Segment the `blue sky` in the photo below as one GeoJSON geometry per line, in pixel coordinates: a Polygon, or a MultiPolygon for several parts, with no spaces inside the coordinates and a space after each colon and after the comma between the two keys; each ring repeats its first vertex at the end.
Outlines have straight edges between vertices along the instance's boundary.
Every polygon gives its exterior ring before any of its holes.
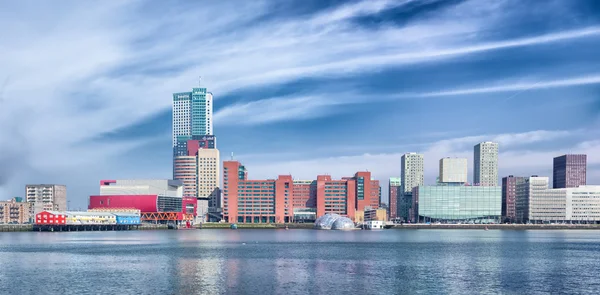
{"type": "Polygon", "coordinates": [[[85,1],[7,1],[0,3],[0,94],[0,199],[23,195],[25,183],[66,183],[71,206],[85,208],[89,195],[98,193],[99,179],[171,178],[171,94],[195,88],[198,76],[215,97],[215,132],[222,155],[228,158],[231,152],[248,167],[251,178],[266,178],[288,173],[305,180],[325,172],[339,178],[367,168],[386,187],[388,177],[400,175],[400,156],[407,151],[425,153],[426,183],[434,183],[440,157],[467,157],[471,166],[473,145],[489,139],[500,142],[500,175],[551,175],[552,158],[563,153],[588,153],[588,183],[600,184],[600,7],[598,0],[567,1],[506,0],[494,1],[226,1],[105,1],[93,8],[85,1]]]}

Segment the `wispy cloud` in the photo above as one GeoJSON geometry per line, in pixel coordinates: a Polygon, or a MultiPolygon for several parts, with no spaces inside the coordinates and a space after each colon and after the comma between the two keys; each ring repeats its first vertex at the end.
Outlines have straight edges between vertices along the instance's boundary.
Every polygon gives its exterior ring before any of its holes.
{"type": "MultiPolygon", "coordinates": [[[[407,152],[416,152],[423,153],[425,157],[425,172],[427,184],[433,184],[438,173],[438,160],[444,157],[466,157],[470,165],[469,175],[472,179],[473,151],[473,146],[481,141],[488,140],[499,142],[500,146],[499,163],[500,177],[511,174],[525,176],[535,174],[551,176],[552,158],[567,153],[584,153],[588,155],[588,166],[600,165],[600,155],[595,151],[600,150],[600,140],[586,140],[586,130],[564,131],[537,130],[520,133],[514,133],[479,135],[455,138],[428,143],[422,146],[397,152],[379,153],[362,153],[346,156],[320,157],[309,156],[305,159],[298,159],[290,161],[282,160],[275,161],[256,157],[245,159],[241,155],[239,160],[243,162],[251,171],[251,178],[260,178],[276,177],[275,173],[290,173],[295,177],[303,179],[312,179],[318,174],[330,174],[335,177],[347,176],[357,171],[369,170],[373,172],[373,177],[385,183],[387,178],[400,176],[400,157],[407,152]],[[528,144],[534,143],[553,142],[558,142],[562,145],[553,150],[543,150],[529,149],[528,144]],[[574,133],[579,136],[573,138],[574,133]]],[[[589,178],[589,183],[600,184],[600,179],[589,178]]],[[[597,171],[589,175],[598,175],[597,171]]]]}
{"type": "Polygon", "coordinates": [[[431,92],[417,95],[423,97],[444,96],[467,95],[474,94],[491,93],[500,92],[519,91],[539,89],[544,89],[565,87],[585,85],[598,84],[600,83],[600,74],[595,74],[584,76],[564,79],[556,80],[532,82],[509,84],[504,85],[487,87],[463,89],[431,92]]]}
{"type": "MultiPolygon", "coordinates": [[[[274,17],[274,1],[147,3],[143,1],[105,1],[102,6],[91,9],[85,2],[53,3],[38,1],[34,10],[24,1],[0,2],[0,25],[3,34],[0,40],[0,81],[10,78],[0,110],[0,152],[15,162],[0,159],[0,166],[11,162],[11,167],[52,171],[52,167],[60,167],[75,175],[80,165],[109,164],[117,155],[148,142],[134,138],[94,147],[81,147],[99,134],[119,130],[171,107],[171,93],[188,89],[197,83],[196,77],[202,75],[204,84],[214,92],[217,101],[226,94],[251,88],[262,88],[311,77],[327,79],[338,76],[361,77],[387,68],[421,64],[433,65],[437,62],[497,50],[596,38],[600,35],[600,26],[562,19],[560,30],[505,35],[505,23],[519,23],[506,7],[521,1],[496,2],[492,5],[478,1],[466,1],[406,20],[397,25],[390,23],[374,26],[362,26],[355,21],[359,17],[376,16],[393,8],[408,13],[415,1],[370,1],[366,0],[324,9],[315,9],[315,13],[274,17]]],[[[355,89],[341,91],[328,89],[318,94],[306,91],[280,97],[267,97],[257,101],[238,102],[221,108],[214,116],[218,124],[227,125],[239,120],[249,125],[329,115],[343,104],[359,102],[348,101],[345,92],[361,96],[355,89]]],[[[11,181],[11,192],[21,192],[24,179],[11,181]]],[[[566,10],[557,10],[547,15],[561,16],[566,10]]],[[[423,81],[431,90],[437,86],[423,81]]],[[[170,167],[156,167],[168,171],[170,167]]]]}

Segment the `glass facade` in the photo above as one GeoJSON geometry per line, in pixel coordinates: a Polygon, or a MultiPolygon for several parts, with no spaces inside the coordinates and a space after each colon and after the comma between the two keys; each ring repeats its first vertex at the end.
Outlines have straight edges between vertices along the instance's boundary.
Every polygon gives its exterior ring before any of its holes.
{"type": "Polygon", "coordinates": [[[419,222],[439,221],[440,222],[456,222],[460,221],[465,222],[481,223],[486,222],[499,222],[501,215],[501,187],[497,186],[419,186],[416,190],[415,200],[418,214],[419,222]]]}

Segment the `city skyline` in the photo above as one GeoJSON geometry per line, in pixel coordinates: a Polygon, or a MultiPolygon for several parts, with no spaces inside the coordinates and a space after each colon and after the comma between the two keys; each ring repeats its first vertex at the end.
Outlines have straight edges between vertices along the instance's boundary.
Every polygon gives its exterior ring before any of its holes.
{"type": "Polygon", "coordinates": [[[300,179],[310,179],[313,175],[329,174],[336,179],[354,171],[369,171],[383,184],[391,177],[400,177],[400,155],[413,151],[424,155],[425,184],[434,184],[441,157],[468,158],[469,179],[472,183],[473,145],[486,140],[500,143],[498,177],[538,175],[552,177],[552,158],[565,154],[587,154],[587,184],[600,183],[600,144],[599,57],[592,49],[600,45],[599,9],[594,1],[552,1],[543,10],[535,9],[536,1],[504,1],[490,6],[477,1],[364,1],[345,2],[299,1],[286,3],[242,1],[234,3],[176,3],[152,5],[142,2],[116,1],[94,10],[80,3],[39,3],[39,10],[30,11],[27,4],[11,2],[0,3],[0,25],[13,28],[0,41],[3,51],[0,83],[0,200],[23,195],[23,187],[31,183],[59,183],[67,185],[72,208],[85,208],[88,196],[97,194],[98,179],[172,178],[171,94],[194,88],[202,75],[202,86],[214,93],[214,132],[218,137],[221,156],[236,153],[234,158],[246,164],[258,180],[287,172],[300,179]],[[220,20],[198,27],[198,19],[218,14],[220,20]],[[184,16],[177,24],[164,17],[165,11],[184,16]],[[35,48],[29,40],[39,40],[35,48]]]}

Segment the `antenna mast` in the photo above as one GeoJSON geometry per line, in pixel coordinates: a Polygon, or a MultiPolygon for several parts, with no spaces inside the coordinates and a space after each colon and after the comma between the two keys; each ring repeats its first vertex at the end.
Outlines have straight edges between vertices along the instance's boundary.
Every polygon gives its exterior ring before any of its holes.
{"type": "Polygon", "coordinates": [[[201,87],[201,76],[199,76],[198,83],[200,89],[201,87]]]}
{"type": "Polygon", "coordinates": [[[235,153],[231,152],[231,159],[233,162],[234,158],[234,154],[235,153]]]}

